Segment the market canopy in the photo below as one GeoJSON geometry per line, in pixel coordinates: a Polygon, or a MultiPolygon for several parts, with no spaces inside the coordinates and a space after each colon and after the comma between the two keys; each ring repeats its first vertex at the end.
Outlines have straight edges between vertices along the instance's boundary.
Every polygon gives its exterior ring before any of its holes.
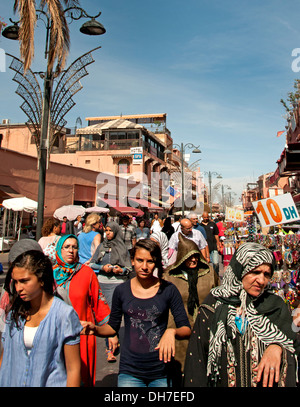
{"type": "Polygon", "coordinates": [[[109,208],[106,208],[97,206],[93,206],[93,207],[86,208],[86,213],[107,213],[109,212],[109,208]]]}
{"type": "Polygon", "coordinates": [[[129,201],[132,201],[139,205],[139,206],[147,208],[149,211],[153,211],[157,212],[162,211],[165,209],[163,208],[153,204],[150,202],[144,199],[131,197],[128,197],[128,200],[131,205],[131,202],[129,201]]]}
{"type": "Polygon", "coordinates": [[[15,198],[7,199],[2,202],[2,206],[7,209],[10,209],[14,211],[20,211],[33,212],[37,210],[38,203],[35,201],[25,197],[21,197],[19,198],[15,198]]]}
{"type": "Polygon", "coordinates": [[[53,215],[56,218],[62,221],[64,216],[66,216],[69,221],[75,220],[79,215],[83,217],[87,209],[80,205],[65,205],[61,207],[57,209],[56,209],[53,215]]]}
{"type": "Polygon", "coordinates": [[[141,210],[137,208],[129,207],[122,205],[117,199],[113,199],[99,198],[103,203],[107,205],[111,208],[123,214],[130,214],[138,216],[143,216],[144,214],[145,213],[141,210]]]}

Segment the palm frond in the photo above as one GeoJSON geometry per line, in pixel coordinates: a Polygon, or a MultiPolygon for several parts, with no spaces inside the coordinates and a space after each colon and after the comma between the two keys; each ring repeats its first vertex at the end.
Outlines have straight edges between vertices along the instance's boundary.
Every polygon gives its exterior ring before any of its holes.
{"type": "Polygon", "coordinates": [[[34,57],[34,34],[36,22],[35,0],[15,0],[14,7],[14,12],[18,11],[20,15],[20,28],[19,33],[20,51],[20,55],[24,62],[24,67],[25,73],[30,67],[34,57]]]}
{"type": "MultiPolygon", "coordinates": [[[[79,0],[40,0],[39,8],[40,8],[46,12],[50,21],[50,33],[49,44],[48,63],[47,68],[48,72],[52,71],[55,63],[57,60],[57,66],[56,71],[59,72],[64,69],[70,46],[70,35],[68,25],[62,4],[64,4],[68,7],[79,6],[79,0]]],[[[20,55],[24,62],[24,66],[25,72],[31,66],[34,56],[34,33],[37,19],[36,12],[36,0],[15,0],[14,7],[14,12],[18,11],[20,18],[20,34],[19,38],[20,46],[20,55]]]]}

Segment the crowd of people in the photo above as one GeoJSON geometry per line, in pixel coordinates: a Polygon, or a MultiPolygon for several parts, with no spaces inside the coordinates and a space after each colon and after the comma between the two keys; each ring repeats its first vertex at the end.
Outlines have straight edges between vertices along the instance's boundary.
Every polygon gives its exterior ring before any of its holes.
{"type": "Polygon", "coordinates": [[[285,302],[269,290],[269,284],[275,269],[274,254],[260,243],[246,242],[239,245],[221,276],[219,266],[222,262],[222,244],[225,232],[223,219],[212,220],[207,212],[203,212],[201,221],[196,213],[191,213],[185,218],[175,215],[174,219],[168,216],[161,220],[156,212],[152,219],[136,219],[129,215],[122,216],[121,221],[105,220],[95,213],[89,214],[84,220],[79,217],[72,223],[66,218],[61,222],[54,218],[45,220],[40,241],[26,238],[16,242],[9,252],[9,266],[0,303],[0,328],[2,339],[0,363],[0,387],[95,386],[97,345],[96,335],[105,339],[107,363],[115,363],[120,353],[118,387],[220,387],[297,386],[299,345],[297,315],[293,318],[285,302]]]}

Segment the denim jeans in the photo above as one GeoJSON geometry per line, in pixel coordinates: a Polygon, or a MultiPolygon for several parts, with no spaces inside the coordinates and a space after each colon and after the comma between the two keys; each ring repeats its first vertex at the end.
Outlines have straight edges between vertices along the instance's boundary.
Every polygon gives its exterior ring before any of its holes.
{"type": "Polygon", "coordinates": [[[219,276],[219,254],[217,250],[214,250],[210,252],[210,258],[211,262],[213,265],[214,269],[219,276]]]}
{"type": "MultiPolygon", "coordinates": [[[[99,283],[103,294],[104,295],[109,306],[111,309],[112,303],[112,301],[113,293],[118,284],[119,283],[99,283]]],[[[108,338],[105,338],[106,347],[108,350],[108,338]]],[[[124,282],[122,281],[120,281],[120,284],[124,282]]]]}
{"type": "Polygon", "coordinates": [[[168,384],[168,380],[167,378],[163,378],[152,380],[140,379],[130,375],[121,373],[118,376],[118,387],[169,387],[168,384]]]}

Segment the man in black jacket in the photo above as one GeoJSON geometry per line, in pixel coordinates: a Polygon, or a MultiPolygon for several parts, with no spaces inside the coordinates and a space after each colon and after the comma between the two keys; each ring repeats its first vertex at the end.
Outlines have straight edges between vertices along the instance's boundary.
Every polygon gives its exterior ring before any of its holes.
{"type": "Polygon", "coordinates": [[[210,255],[210,259],[217,274],[219,275],[219,255],[218,250],[219,250],[221,246],[219,238],[219,230],[216,224],[216,223],[211,220],[210,219],[208,212],[203,212],[201,226],[203,226],[205,229],[207,237],[206,238],[208,245],[210,255]]]}

